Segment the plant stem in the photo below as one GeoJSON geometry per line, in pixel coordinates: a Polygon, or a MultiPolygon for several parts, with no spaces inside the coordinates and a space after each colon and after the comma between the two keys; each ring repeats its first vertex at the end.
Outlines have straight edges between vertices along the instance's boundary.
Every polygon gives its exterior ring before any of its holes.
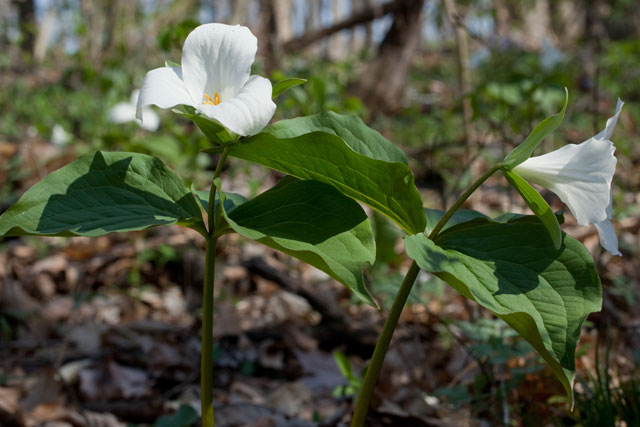
{"type": "Polygon", "coordinates": [[[222,153],[215,170],[214,175],[211,186],[209,195],[208,208],[207,215],[208,213],[208,231],[210,236],[213,236],[215,227],[219,221],[219,215],[214,208],[215,204],[215,197],[217,188],[214,182],[220,176],[224,162],[225,162],[230,150],[230,146],[225,146],[222,153]]]}
{"type": "Polygon", "coordinates": [[[363,427],[368,410],[370,401],[379,376],[380,371],[394,331],[399,319],[400,315],[409,295],[414,282],[420,270],[415,260],[410,267],[395,298],[390,311],[377,342],[362,385],[355,407],[351,427],[363,427]]]}
{"type": "MultiPolygon", "coordinates": [[[[401,314],[420,269],[415,261],[411,265],[394,300],[378,340],[368,367],[355,407],[351,427],[360,427],[364,426],[369,406],[379,375],[382,365],[390,344],[391,339],[401,314]]],[[[499,164],[491,168],[476,181],[472,185],[454,204],[445,214],[430,233],[429,239],[433,240],[451,217],[462,205],[466,200],[487,178],[500,169],[501,165],[499,164]]]]}
{"type": "Polygon", "coordinates": [[[214,282],[215,262],[215,255],[217,239],[209,237],[206,239],[205,268],[203,296],[201,354],[201,393],[202,427],[214,427],[213,393],[213,337],[212,333],[213,329],[214,282]]]}
{"type": "Polygon", "coordinates": [[[428,238],[433,241],[435,238],[453,215],[462,205],[467,199],[485,180],[502,167],[502,164],[497,164],[486,172],[477,180],[461,195],[440,220],[429,235],[428,238]]]}
{"type": "Polygon", "coordinates": [[[229,147],[225,147],[217,164],[211,186],[208,203],[208,234],[206,238],[205,267],[203,291],[202,327],[201,348],[201,395],[202,427],[214,427],[213,388],[213,320],[214,298],[215,255],[217,243],[216,230],[220,223],[221,209],[215,209],[215,197],[217,189],[214,181],[220,177],[223,165],[229,153],[229,147]]]}

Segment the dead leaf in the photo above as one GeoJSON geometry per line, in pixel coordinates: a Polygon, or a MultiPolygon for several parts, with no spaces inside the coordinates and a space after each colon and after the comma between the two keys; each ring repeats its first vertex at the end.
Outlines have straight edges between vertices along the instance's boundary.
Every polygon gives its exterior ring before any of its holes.
{"type": "Polygon", "coordinates": [[[151,384],[147,373],[140,369],[128,367],[120,365],[110,360],[99,367],[91,369],[82,370],[79,375],[79,389],[82,395],[88,399],[93,401],[104,400],[135,399],[149,396],[151,384]]]}

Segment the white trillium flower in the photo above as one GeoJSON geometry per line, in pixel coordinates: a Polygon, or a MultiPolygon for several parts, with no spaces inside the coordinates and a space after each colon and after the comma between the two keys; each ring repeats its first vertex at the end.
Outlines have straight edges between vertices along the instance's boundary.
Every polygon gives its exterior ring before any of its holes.
{"type": "Polygon", "coordinates": [[[246,26],[232,26],[214,23],[202,25],[194,29],[187,37],[183,47],[181,67],[163,67],[149,71],[144,78],[137,107],[137,118],[142,119],[143,114],[142,107],[153,104],[161,108],[170,108],[180,104],[191,106],[205,116],[218,122],[229,130],[241,136],[253,135],[262,130],[272,118],[276,108],[272,100],[272,86],[269,80],[260,76],[250,74],[257,50],[257,39],[246,26]]]}
{"type": "MultiPolygon", "coordinates": [[[[109,121],[119,124],[134,121],[140,123],[136,120],[137,106],[140,90],[134,90],[131,95],[129,102],[122,102],[118,103],[111,108],[109,114],[109,121]]],[[[159,116],[147,106],[141,110],[146,120],[141,125],[142,128],[151,131],[155,131],[158,129],[160,122],[159,116]]]]}
{"type": "Polygon", "coordinates": [[[525,179],[548,189],[555,193],[568,207],[580,225],[594,224],[598,232],[601,244],[606,250],[615,255],[621,255],[618,249],[618,240],[610,220],[612,216],[611,208],[612,202],[611,185],[617,161],[614,155],[615,148],[610,139],[624,103],[618,99],[615,115],[607,120],[605,129],[593,137],[579,144],[569,144],[555,151],[539,156],[530,158],[513,169],[518,174],[525,179]]]}

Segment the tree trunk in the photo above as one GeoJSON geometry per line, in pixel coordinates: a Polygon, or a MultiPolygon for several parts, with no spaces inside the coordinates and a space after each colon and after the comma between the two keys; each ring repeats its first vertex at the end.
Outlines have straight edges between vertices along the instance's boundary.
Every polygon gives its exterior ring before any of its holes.
{"type": "Polygon", "coordinates": [[[367,65],[353,91],[355,95],[361,98],[372,114],[381,113],[392,114],[402,107],[405,89],[412,60],[417,52],[421,38],[421,21],[424,0],[395,0],[398,7],[394,15],[394,20],[390,28],[380,46],[376,57],[367,65]]]}
{"type": "Polygon", "coordinates": [[[250,2],[249,0],[235,0],[231,2],[230,1],[232,10],[231,16],[229,20],[229,24],[234,25],[238,24],[241,25],[245,25],[248,19],[250,2]]]}
{"type": "Polygon", "coordinates": [[[291,40],[293,38],[292,15],[292,5],[291,0],[273,0],[273,12],[275,23],[276,37],[278,44],[282,44],[287,41],[291,40]]]}
{"type": "Polygon", "coordinates": [[[472,93],[470,66],[469,61],[469,38],[464,24],[466,13],[458,10],[454,0],[444,0],[446,11],[450,21],[454,25],[456,40],[459,77],[459,91],[462,102],[464,131],[464,136],[467,148],[466,153],[465,164],[469,164],[475,153],[475,137],[472,122],[473,111],[471,101],[471,91],[472,93]]]}
{"type": "Polygon", "coordinates": [[[276,21],[274,3],[272,0],[260,0],[260,20],[257,37],[259,41],[258,46],[258,55],[260,56],[266,75],[270,75],[278,66],[277,53],[278,47],[276,21]]]}
{"type": "Polygon", "coordinates": [[[35,13],[35,9],[34,0],[15,0],[15,4],[18,12],[19,26],[21,37],[20,46],[23,52],[32,55],[34,47],[36,30],[35,13]]]}

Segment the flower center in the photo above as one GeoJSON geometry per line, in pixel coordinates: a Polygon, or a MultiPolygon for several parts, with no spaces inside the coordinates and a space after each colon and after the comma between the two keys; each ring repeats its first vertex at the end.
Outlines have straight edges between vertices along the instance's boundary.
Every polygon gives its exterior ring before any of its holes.
{"type": "Polygon", "coordinates": [[[205,99],[204,99],[203,103],[209,105],[216,105],[220,104],[220,97],[217,91],[216,93],[215,91],[213,99],[206,93],[204,95],[205,99]]]}

